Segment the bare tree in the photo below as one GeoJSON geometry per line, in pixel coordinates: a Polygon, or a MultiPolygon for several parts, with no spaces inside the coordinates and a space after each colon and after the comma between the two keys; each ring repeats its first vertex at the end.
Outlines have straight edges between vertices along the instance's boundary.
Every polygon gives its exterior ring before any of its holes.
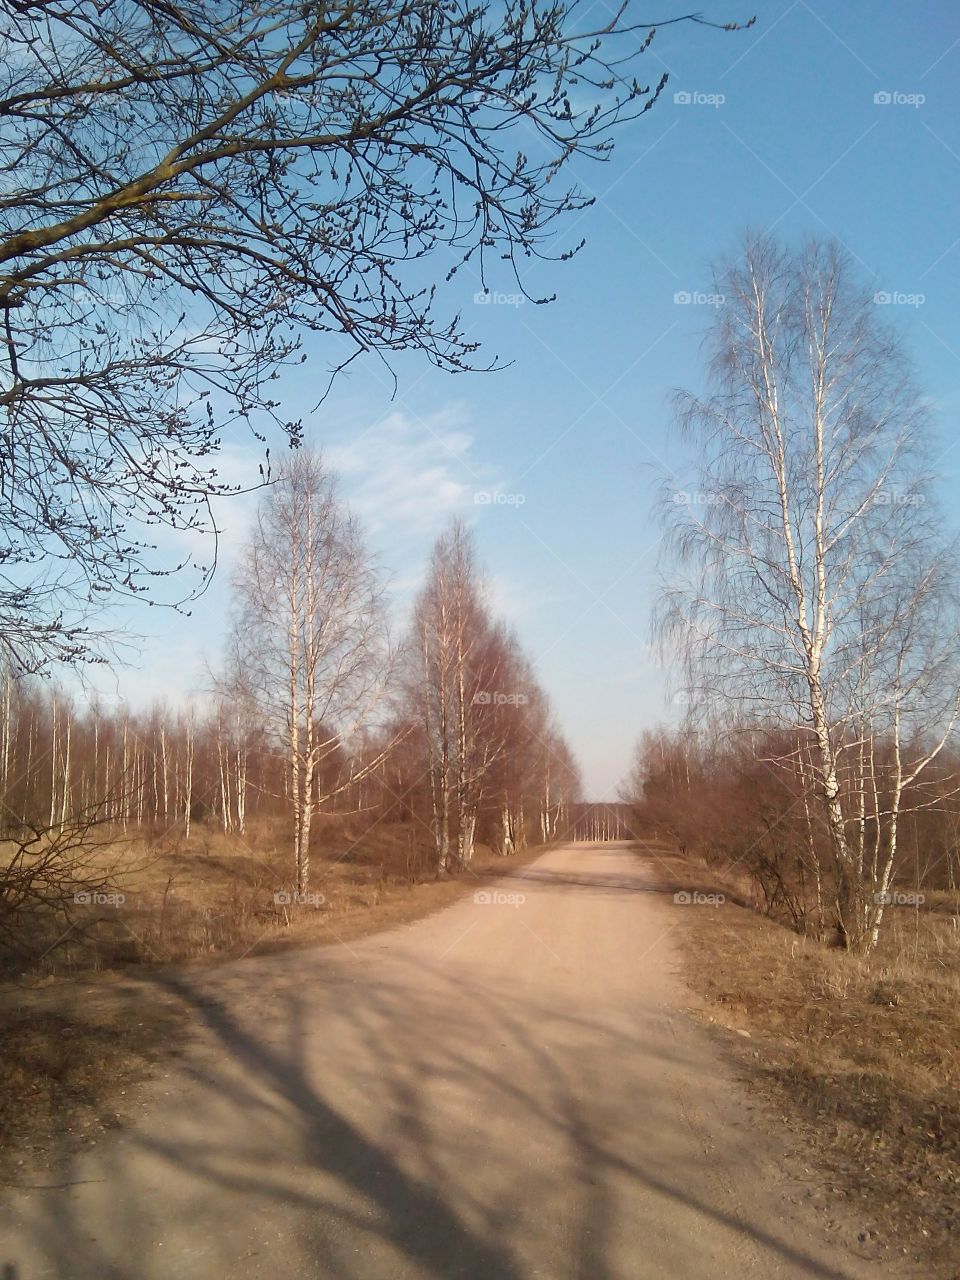
{"type": "Polygon", "coordinates": [[[407,687],[411,721],[421,727],[430,789],[431,827],[435,844],[437,873],[443,875],[449,866],[453,812],[453,782],[456,752],[455,677],[456,656],[453,611],[450,599],[449,576],[445,544],[440,540],[434,547],[425,585],[417,600],[414,611],[412,643],[408,646],[410,665],[407,687]]]}
{"type": "MultiPolygon", "coordinates": [[[[477,350],[457,319],[434,314],[434,287],[415,264],[440,245],[446,275],[471,262],[483,282],[489,261],[542,254],[554,220],[584,208],[590,200],[557,176],[574,155],[607,158],[610,128],[652,107],[667,77],[648,88],[636,77],[653,34],[620,10],[597,26],[578,25],[580,3],[512,0],[497,8],[424,0],[364,0],[360,3],[118,0],[106,5],[84,0],[5,1],[0,8],[5,57],[0,75],[0,347],[3,353],[0,641],[18,667],[92,657],[91,616],[106,595],[146,591],[177,566],[153,555],[156,525],[187,531],[207,524],[210,495],[229,491],[210,462],[226,427],[279,417],[269,383],[283,363],[299,359],[303,330],[328,334],[330,373],[362,353],[417,349],[441,369],[471,368],[477,350]]],[[[213,550],[196,583],[201,590],[213,563],[213,550]]]]}
{"type": "Polygon", "coordinates": [[[414,639],[409,651],[416,657],[409,685],[414,715],[421,719],[428,760],[438,874],[447,871],[454,840],[459,865],[469,860],[476,817],[469,755],[473,752],[473,724],[469,705],[475,691],[468,663],[477,652],[490,621],[483,601],[471,536],[458,520],[435,544],[425,584],[414,608],[414,639]]]}
{"type": "MultiPolygon", "coordinates": [[[[298,892],[304,893],[309,885],[311,824],[315,811],[355,783],[357,775],[345,757],[353,740],[383,700],[392,661],[387,639],[382,580],[364,544],[358,524],[338,498],[334,480],[316,452],[305,448],[289,458],[278,481],[265,492],[253,531],[233,579],[235,614],[229,643],[227,682],[246,710],[287,753],[294,830],[294,856],[298,892]]],[[[363,770],[371,771],[379,761],[367,759],[363,770]]]]}
{"type": "Polygon", "coordinates": [[[904,793],[948,742],[957,716],[957,597],[953,550],[941,538],[927,458],[928,426],[924,406],[894,335],[879,322],[874,304],[835,245],[812,243],[794,253],[767,239],[751,239],[741,261],[724,268],[716,287],[725,300],[710,338],[712,395],[678,397],[681,426],[695,447],[696,467],[687,483],[667,485],[664,507],[673,577],[667,582],[661,619],[663,639],[683,657],[688,685],[728,722],[792,733],[816,788],[818,820],[826,824],[834,864],[837,924],[849,947],[864,948],[875,944],[896,852],[897,822],[904,793]]]}
{"type": "Polygon", "coordinates": [[[435,543],[426,581],[415,605],[411,641],[407,647],[406,722],[416,727],[430,793],[430,825],[434,840],[438,873],[469,866],[481,826],[493,846],[506,856],[526,843],[525,803],[541,816],[541,839],[548,839],[556,832],[560,809],[577,785],[572,757],[550,715],[548,703],[515,636],[490,614],[470,532],[457,520],[435,543]]]}
{"type": "Polygon", "coordinates": [[[462,523],[457,520],[436,542],[425,585],[414,609],[414,640],[409,649],[416,657],[409,688],[414,715],[420,717],[428,756],[438,873],[447,871],[454,840],[457,866],[464,867],[471,860],[485,777],[506,744],[498,721],[496,696],[503,678],[504,644],[492,623],[483,595],[471,536],[462,523]]]}

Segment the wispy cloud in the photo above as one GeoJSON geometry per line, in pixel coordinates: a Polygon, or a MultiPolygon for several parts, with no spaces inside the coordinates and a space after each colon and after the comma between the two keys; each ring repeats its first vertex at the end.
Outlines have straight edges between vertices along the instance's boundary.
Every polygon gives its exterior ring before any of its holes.
{"type": "Polygon", "coordinates": [[[388,527],[393,535],[416,537],[435,532],[452,514],[473,509],[473,494],[491,483],[491,473],[473,455],[474,437],[465,429],[464,411],[453,405],[424,418],[414,417],[399,409],[348,440],[325,445],[324,458],[342,478],[344,495],[374,536],[388,527]]]}

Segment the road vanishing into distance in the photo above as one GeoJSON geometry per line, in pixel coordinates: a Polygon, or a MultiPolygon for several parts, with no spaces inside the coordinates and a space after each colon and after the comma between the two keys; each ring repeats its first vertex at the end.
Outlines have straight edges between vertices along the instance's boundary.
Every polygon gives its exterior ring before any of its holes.
{"type": "Polygon", "coordinates": [[[692,1001],[678,974],[680,909],[656,881],[656,865],[619,844],[559,847],[434,915],[358,942],[262,956],[166,978],[197,1026],[180,1061],[142,1087],[135,1119],[52,1172],[23,1173],[24,1186],[1,1188],[0,1269],[1,1280],[289,1280],[440,1280],[713,1280],[875,1276],[879,1270],[828,1237],[781,1167],[777,1124],[752,1105],[712,1033],[683,1008],[692,1001]]]}

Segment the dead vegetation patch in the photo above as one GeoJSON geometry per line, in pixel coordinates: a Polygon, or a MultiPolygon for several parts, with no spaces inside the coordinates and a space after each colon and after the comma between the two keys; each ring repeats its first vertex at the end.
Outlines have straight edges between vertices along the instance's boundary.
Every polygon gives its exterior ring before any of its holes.
{"type": "Polygon", "coordinates": [[[834,1195],[848,1202],[864,1223],[863,1236],[892,1256],[903,1254],[929,1266],[929,1275],[956,1278],[960,1242],[960,933],[957,926],[960,894],[932,893],[921,908],[897,908],[877,951],[866,958],[800,936],[750,908],[748,885],[662,847],[640,846],[662,890],[725,894],[722,907],[688,905],[677,912],[685,935],[684,962],[690,984],[702,1001],[697,1011],[716,1026],[742,1033],[726,1042],[754,1086],[762,1090],[786,1126],[826,1174],[834,1195]]]}
{"type": "Polygon", "coordinates": [[[130,844],[129,874],[110,886],[122,902],[81,904],[73,928],[56,919],[36,918],[32,950],[7,959],[6,979],[0,988],[0,1174],[7,1182],[58,1151],[72,1151],[98,1139],[105,1130],[122,1123],[135,1088],[175,1053],[190,1029],[181,1012],[149,978],[167,966],[204,966],[259,953],[343,941],[415,920],[455,901],[480,883],[497,878],[543,854],[543,845],[505,859],[480,846],[470,870],[439,880],[429,870],[429,851],[403,828],[356,835],[343,823],[331,819],[321,831],[313,884],[320,905],[277,903],[274,895],[289,888],[289,853],[268,829],[250,835],[241,843],[217,830],[195,829],[189,840],[140,841],[130,844]]]}
{"type": "Polygon", "coordinates": [[[103,843],[101,855],[111,872],[95,892],[78,894],[65,913],[34,910],[18,946],[0,954],[4,978],[106,972],[136,966],[235,958],[254,950],[322,941],[360,913],[403,914],[418,887],[430,885],[433,896],[443,898],[442,884],[484,876],[490,867],[500,874],[517,859],[505,860],[480,845],[469,869],[437,884],[426,832],[414,825],[380,825],[369,830],[332,815],[317,821],[312,873],[306,902],[295,902],[289,834],[283,822],[264,822],[239,837],[210,825],[195,825],[188,840],[182,833],[140,836],[103,843]]]}

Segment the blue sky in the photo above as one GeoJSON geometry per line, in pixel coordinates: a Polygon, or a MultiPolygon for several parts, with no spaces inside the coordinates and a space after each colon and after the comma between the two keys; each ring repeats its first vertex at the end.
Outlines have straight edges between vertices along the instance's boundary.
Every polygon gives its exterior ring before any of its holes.
{"type": "MultiPolygon", "coordinates": [[[[571,264],[534,264],[525,279],[531,293],[559,293],[552,306],[474,303],[478,281],[461,272],[443,297],[488,351],[515,362],[502,373],[451,377],[409,357],[396,361],[397,395],[379,365],[352,366],[320,409],[312,413],[333,354],[320,338],[307,339],[308,364],[279,384],[284,413],[307,419],[307,438],[324,449],[392,577],[398,617],[411,600],[436,534],[455,513],[472,523],[494,603],[514,623],[581,763],[590,797],[613,796],[640,730],[677,714],[650,644],[649,615],[655,594],[659,532],[652,514],[652,480],[677,457],[668,401],[671,389],[700,382],[699,344],[712,310],[707,302],[677,303],[675,295],[709,293],[709,262],[733,249],[746,229],[833,236],[847,246],[875,291],[913,298],[885,307],[914,358],[935,412],[946,497],[955,493],[960,385],[960,10],[956,3],[828,0],[700,0],[703,15],[723,21],[758,14],[756,28],[736,35],[690,27],[661,28],[647,56],[651,82],[667,67],[671,80],[658,106],[622,134],[610,163],[580,167],[577,177],[597,196],[597,205],[560,231],[559,246],[587,235],[587,246],[571,264]]],[[[117,676],[122,695],[135,705],[203,686],[203,657],[215,660],[227,602],[229,568],[252,508],[245,498],[221,506],[223,573],[189,619],[157,610],[127,610],[123,622],[141,635],[134,665],[117,676]]],[[[259,455],[253,442],[228,441],[223,474],[254,483],[259,455]]],[[[664,0],[642,12],[658,20],[684,12],[684,5],[664,0]]],[[[516,293],[511,279],[489,281],[502,296],[516,293]]]]}

